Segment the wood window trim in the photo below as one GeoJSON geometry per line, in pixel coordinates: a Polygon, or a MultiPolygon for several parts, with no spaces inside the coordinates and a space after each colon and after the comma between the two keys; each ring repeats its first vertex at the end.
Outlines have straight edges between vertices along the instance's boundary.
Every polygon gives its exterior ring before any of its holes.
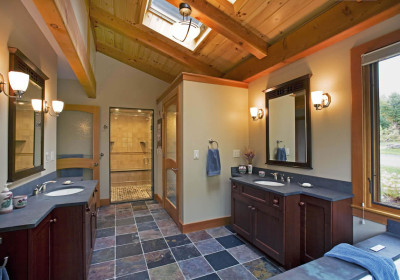
{"type": "Polygon", "coordinates": [[[354,216],[362,217],[362,203],[365,202],[365,218],[380,223],[387,224],[387,218],[391,219],[400,220],[400,210],[376,204],[373,204],[369,190],[369,186],[367,178],[371,168],[370,161],[370,145],[368,140],[370,136],[370,124],[369,113],[367,109],[369,102],[369,98],[364,98],[361,59],[361,55],[381,48],[394,43],[400,41],[400,29],[383,36],[355,47],[351,49],[351,64],[352,110],[352,175],[353,191],[354,195],[352,204],[354,216]]]}

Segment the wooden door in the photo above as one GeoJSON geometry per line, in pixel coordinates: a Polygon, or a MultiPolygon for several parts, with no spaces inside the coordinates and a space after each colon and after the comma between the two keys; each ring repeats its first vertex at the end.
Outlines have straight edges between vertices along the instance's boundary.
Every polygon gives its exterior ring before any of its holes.
{"type": "Polygon", "coordinates": [[[240,235],[249,241],[252,241],[253,227],[253,213],[251,203],[249,199],[237,193],[233,192],[232,193],[231,207],[232,217],[232,222],[234,230],[240,235]]]}
{"type": "Polygon", "coordinates": [[[163,110],[164,114],[163,123],[163,201],[164,207],[177,225],[179,222],[180,200],[180,176],[181,172],[179,169],[179,129],[178,122],[179,114],[178,93],[178,89],[175,94],[163,104],[163,110]]]}
{"type": "MultiPolygon", "coordinates": [[[[99,162],[100,158],[99,143],[99,107],[95,106],[77,105],[71,105],[67,104],[57,120],[57,170],[66,174],[75,174],[72,172],[77,172],[85,178],[99,181],[99,162]]],[[[96,205],[100,208],[100,194],[99,183],[96,187],[96,205]]],[[[67,175],[59,175],[62,176],[69,176],[67,175]]]]}
{"type": "Polygon", "coordinates": [[[30,280],[50,280],[50,268],[51,264],[50,259],[50,222],[51,218],[49,214],[36,228],[30,230],[29,235],[29,264],[28,275],[30,280]]]}
{"type": "Polygon", "coordinates": [[[301,240],[300,242],[301,260],[303,263],[308,262],[323,256],[323,254],[332,248],[332,234],[331,211],[331,202],[324,200],[312,197],[302,195],[301,200],[299,204],[301,209],[301,216],[300,220],[301,224],[300,229],[300,236],[301,240]]]}
{"type": "Polygon", "coordinates": [[[257,203],[253,206],[254,218],[254,227],[253,242],[255,246],[256,246],[280,263],[283,264],[284,262],[284,217],[283,212],[279,209],[280,205],[276,206],[272,206],[259,203],[257,203]]]}

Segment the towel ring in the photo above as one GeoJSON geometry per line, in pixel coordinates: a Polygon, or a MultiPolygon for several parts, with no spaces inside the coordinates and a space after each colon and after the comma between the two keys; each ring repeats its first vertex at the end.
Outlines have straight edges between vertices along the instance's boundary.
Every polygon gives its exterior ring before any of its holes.
{"type": "Polygon", "coordinates": [[[219,147],[218,142],[213,140],[214,139],[209,139],[209,148],[212,148],[213,143],[216,143],[217,147],[218,150],[219,147]]]}
{"type": "Polygon", "coordinates": [[[0,267],[5,267],[6,266],[8,261],[8,257],[5,257],[4,260],[4,262],[2,266],[0,267]]]}

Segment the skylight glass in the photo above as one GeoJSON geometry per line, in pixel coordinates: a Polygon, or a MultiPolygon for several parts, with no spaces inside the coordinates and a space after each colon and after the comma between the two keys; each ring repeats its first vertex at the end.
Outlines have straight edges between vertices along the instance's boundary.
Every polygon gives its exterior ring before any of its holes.
{"type": "Polygon", "coordinates": [[[234,4],[236,1],[237,0],[226,0],[232,4],[234,4]]]}

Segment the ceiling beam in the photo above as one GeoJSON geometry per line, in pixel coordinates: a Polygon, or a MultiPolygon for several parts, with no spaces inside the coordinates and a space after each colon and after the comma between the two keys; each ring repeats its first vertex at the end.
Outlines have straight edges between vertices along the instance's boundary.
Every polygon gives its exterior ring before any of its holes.
{"type": "Polygon", "coordinates": [[[269,47],[269,56],[260,60],[254,58],[250,58],[235,67],[224,76],[224,78],[239,80],[250,82],[295,61],[310,55],[320,50],[336,43],[360,32],[399,13],[400,13],[400,2],[397,0],[386,0],[382,1],[364,1],[360,2],[352,1],[346,1],[340,2],[324,13],[310,21],[278,41],[269,47]]]}
{"type": "MultiPolygon", "coordinates": [[[[185,0],[184,2],[188,3],[192,7],[192,12],[191,16],[195,18],[207,26],[211,28],[235,43],[259,59],[261,59],[267,56],[267,42],[258,36],[252,31],[247,28],[205,0],[185,0]]],[[[170,3],[177,7],[178,7],[182,0],[166,0],[170,3]]]]}
{"type": "Polygon", "coordinates": [[[79,81],[89,98],[96,98],[96,82],[92,67],[90,63],[90,55],[85,46],[85,40],[88,38],[83,38],[79,29],[78,23],[71,4],[70,0],[33,0],[41,15],[49,29],[58,43],[68,62],[79,81]]]}
{"type": "Polygon", "coordinates": [[[140,28],[123,20],[118,18],[104,10],[91,6],[90,12],[90,16],[93,21],[96,21],[105,26],[134,40],[147,46],[161,54],[168,56],[182,64],[199,73],[214,76],[221,76],[223,73],[209,65],[199,60],[189,51],[175,43],[169,44],[153,35],[152,32],[142,25],[140,28]]]}
{"type": "Polygon", "coordinates": [[[175,78],[175,76],[169,73],[167,73],[155,67],[153,67],[148,63],[143,61],[139,58],[131,57],[126,54],[118,49],[114,48],[102,43],[96,42],[96,50],[119,61],[123,63],[133,67],[139,70],[155,77],[166,82],[171,83],[175,78]]]}

